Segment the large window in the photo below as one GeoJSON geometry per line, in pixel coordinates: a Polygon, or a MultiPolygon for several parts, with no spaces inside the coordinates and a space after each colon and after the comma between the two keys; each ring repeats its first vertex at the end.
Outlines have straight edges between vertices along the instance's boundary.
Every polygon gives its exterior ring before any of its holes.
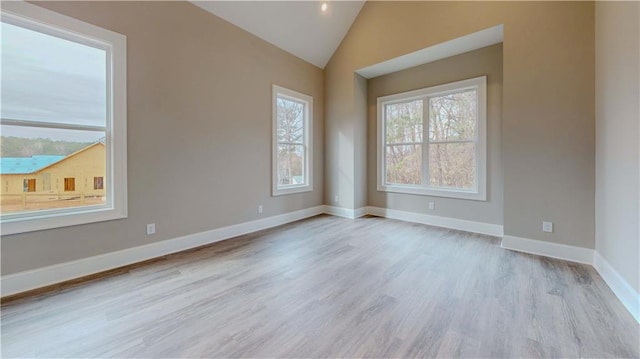
{"type": "Polygon", "coordinates": [[[482,200],[486,200],[486,76],[378,98],[378,190],[382,191],[482,200]]]}
{"type": "Polygon", "coordinates": [[[312,179],[312,124],[313,102],[312,97],[297,92],[273,85],[273,152],[272,156],[273,168],[273,196],[308,191],[313,190],[312,179]]]}
{"type": "Polygon", "coordinates": [[[0,146],[0,177],[3,184],[0,196],[0,214],[3,235],[122,218],[127,216],[126,190],[126,40],[124,36],[24,2],[6,2],[1,5],[1,67],[0,146]],[[104,179],[102,189],[90,185],[96,176],[104,179]]]}

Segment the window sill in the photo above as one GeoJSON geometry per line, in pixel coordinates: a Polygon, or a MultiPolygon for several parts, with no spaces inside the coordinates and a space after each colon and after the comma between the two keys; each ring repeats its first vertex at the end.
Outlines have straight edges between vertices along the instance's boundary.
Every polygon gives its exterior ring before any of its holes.
{"type": "Polygon", "coordinates": [[[40,214],[36,215],[2,219],[1,236],[7,235],[24,233],[43,230],[100,222],[113,220],[127,218],[126,210],[117,210],[113,208],[105,208],[101,206],[94,209],[85,208],[81,211],[68,211],[60,213],[40,214]]]}
{"type": "Polygon", "coordinates": [[[378,185],[377,191],[406,194],[429,196],[449,198],[462,199],[481,201],[486,201],[486,193],[482,192],[467,191],[451,189],[437,188],[414,187],[410,186],[378,185]]]}
{"type": "Polygon", "coordinates": [[[301,185],[299,186],[292,186],[280,188],[274,188],[273,191],[272,196],[276,196],[292,194],[297,193],[309,192],[313,191],[313,186],[311,185],[301,185]]]}

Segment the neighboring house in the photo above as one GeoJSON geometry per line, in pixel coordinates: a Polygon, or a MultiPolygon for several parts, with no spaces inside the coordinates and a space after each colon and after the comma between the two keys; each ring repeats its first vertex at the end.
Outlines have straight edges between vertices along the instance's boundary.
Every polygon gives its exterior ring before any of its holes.
{"type": "Polygon", "coordinates": [[[97,142],[67,156],[50,156],[10,157],[0,158],[0,171],[1,185],[0,192],[4,195],[20,194],[30,192],[44,194],[73,194],[89,196],[105,196],[105,145],[101,142],[97,142]]]}

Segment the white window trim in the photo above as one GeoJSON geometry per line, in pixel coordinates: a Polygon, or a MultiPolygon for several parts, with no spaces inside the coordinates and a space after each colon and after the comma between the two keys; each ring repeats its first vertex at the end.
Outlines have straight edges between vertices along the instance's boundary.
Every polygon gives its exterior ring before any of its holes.
{"type": "Polygon", "coordinates": [[[14,24],[96,47],[105,49],[108,54],[107,80],[110,85],[107,95],[106,152],[106,183],[105,188],[108,192],[108,202],[104,205],[88,206],[72,208],[29,212],[2,216],[0,231],[2,235],[7,235],[90,223],[127,218],[127,157],[126,124],[127,106],[126,81],[127,77],[126,66],[126,36],[22,1],[3,2],[1,12],[2,20],[14,24]]]}
{"type": "Polygon", "coordinates": [[[313,191],[313,99],[311,96],[294,91],[274,84],[272,87],[272,195],[274,196],[313,191]],[[305,104],[304,127],[305,163],[305,183],[300,185],[278,186],[277,162],[278,154],[277,127],[277,100],[278,96],[285,97],[305,104]]]}
{"type": "MultiPolygon", "coordinates": [[[[377,187],[378,191],[421,195],[454,198],[486,201],[486,186],[487,182],[486,175],[486,134],[487,130],[486,101],[487,97],[486,88],[486,76],[479,77],[416,90],[377,98],[377,187]],[[428,179],[424,179],[425,184],[419,185],[402,185],[386,183],[385,153],[386,141],[385,131],[384,106],[396,102],[404,102],[412,100],[423,99],[448,93],[459,92],[468,89],[475,89],[477,93],[478,122],[476,147],[477,155],[476,162],[477,188],[470,190],[466,190],[451,188],[429,187],[427,183],[428,179]]],[[[428,104],[424,108],[423,122],[424,126],[423,147],[428,146],[428,104]]],[[[428,165],[428,159],[423,158],[423,166],[428,165]]]]}

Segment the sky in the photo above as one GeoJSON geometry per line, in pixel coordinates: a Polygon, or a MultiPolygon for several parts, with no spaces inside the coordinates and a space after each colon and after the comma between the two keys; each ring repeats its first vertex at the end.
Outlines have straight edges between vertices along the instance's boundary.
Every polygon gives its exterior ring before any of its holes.
{"type": "MultiPolygon", "coordinates": [[[[106,51],[2,22],[0,26],[1,36],[0,75],[1,97],[0,116],[5,119],[13,119],[104,126],[106,122],[106,51]]],[[[89,141],[102,137],[104,133],[92,133],[88,131],[54,130],[37,129],[32,127],[10,126],[2,125],[0,129],[1,135],[34,138],[42,137],[56,140],[89,141]]]]}

